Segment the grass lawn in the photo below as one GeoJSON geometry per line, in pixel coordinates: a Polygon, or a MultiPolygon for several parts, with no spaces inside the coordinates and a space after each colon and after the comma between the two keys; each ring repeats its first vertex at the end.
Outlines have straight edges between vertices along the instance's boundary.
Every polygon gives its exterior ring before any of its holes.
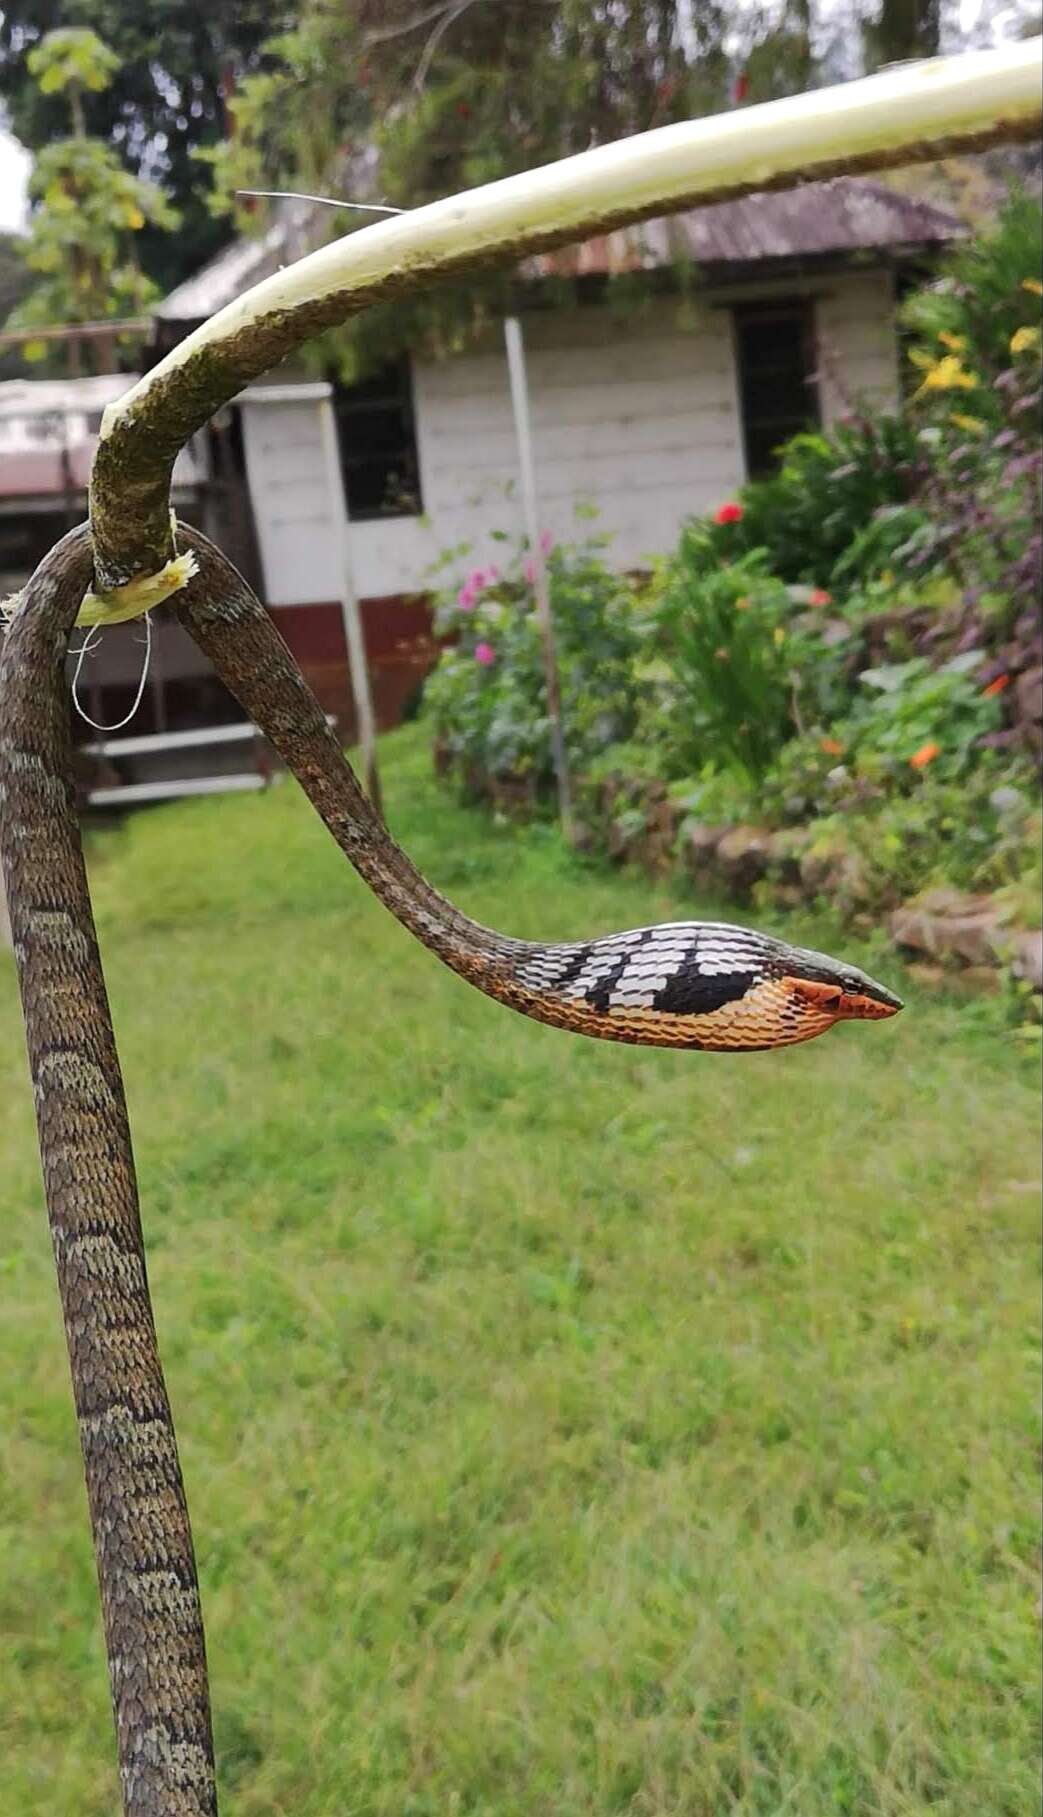
{"type": "MultiPolygon", "coordinates": [[[[582,1041],[513,1017],[448,975],[388,919],[288,783],[265,796],[186,803],[142,814],[93,843],[94,888],[136,1139],[153,1291],[195,1526],[208,1629],[223,1810],[233,1817],[558,1817],[872,1814],[1025,1817],[1037,1810],[1038,1118],[1033,1067],[991,1011],[915,992],[896,1023],[844,1026],[805,1048],[747,1058],[659,1053],[582,1041]]],[[[0,953],[0,1806],[17,1817],[111,1817],[117,1807],[108,1693],[80,1468],[10,957],[0,953]]],[[[431,876],[478,917],[515,933],[569,938],[704,911],[666,887],[584,866],[548,828],[517,832],[456,808],[431,782],[422,737],[412,729],[383,744],[392,825],[431,876]]],[[[804,920],[785,931],[862,959],[857,945],[804,920]]]]}

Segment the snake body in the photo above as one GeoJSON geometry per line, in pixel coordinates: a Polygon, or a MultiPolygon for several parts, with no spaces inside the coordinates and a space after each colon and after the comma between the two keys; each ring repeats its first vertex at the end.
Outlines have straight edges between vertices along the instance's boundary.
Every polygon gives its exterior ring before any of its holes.
{"type": "MultiPolygon", "coordinates": [[[[89,531],[83,525],[52,549],[23,592],[0,659],[0,833],[27,1033],[47,1202],[67,1335],[101,1592],[126,1817],[214,1817],[216,1802],[203,1630],[188,1514],[152,1318],[126,1105],[85,874],[72,779],[64,664],[68,635],[93,572],[89,531]]],[[[608,1040],[715,1051],[752,1050],[806,1041],[843,1019],[890,1017],[901,1002],[857,969],[743,928],[697,921],[641,928],[586,942],[546,944],[509,938],[468,918],[427,882],[394,840],[362,791],[292,656],[252,591],[215,547],[183,525],[178,537],[198,557],[199,573],[179,597],[179,615],[223,680],[285,760],[344,853],[394,916],[453,971],[498,1001],[547,1024],[608,1040]]]]}

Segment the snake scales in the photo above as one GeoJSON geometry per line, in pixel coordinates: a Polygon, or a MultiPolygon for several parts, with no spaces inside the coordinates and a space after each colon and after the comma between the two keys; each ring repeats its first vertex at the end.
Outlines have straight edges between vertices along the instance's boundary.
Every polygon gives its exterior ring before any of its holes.
{"type": "MultiPolygon", "coordinates": [[[[151,1311],[126,1105],[84,868],[72,780],[65,656],[69,633],[93,573],[89,531],[82,525],[53,548],[24,590],[0,659],[0,833],[25,1018],[46,1192],[84,1460],[110,1671],[123,1799],[127,1817],[211,1817],[217,1808],[202,1620],[188,1514],[151,1311]]],[[[199,557],[199,573],[179,598],[180,618],[293,772],[342,850],[392,913],[453,970],[503,1004],[558,1027],[612,1040],[714,1050],[762,1049],[810,1039],[843,1018],[889,1017],[901,1007],[897,998],[853,968],[744,929],[700,922],[639,929],[591,942],[545,945],[507,938],[468,919],[424,880],[370,806],[289,652],[255,596],[217,549],[184,526],[179,540],[199,557]]]]}

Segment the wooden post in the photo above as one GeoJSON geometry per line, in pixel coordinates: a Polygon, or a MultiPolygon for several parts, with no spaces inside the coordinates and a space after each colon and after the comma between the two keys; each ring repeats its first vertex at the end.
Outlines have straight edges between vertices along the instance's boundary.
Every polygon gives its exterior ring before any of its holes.
{"type": "Polygon", "coordinates": [[[533,583],[542,642],[548,713],[561,823],[567,838],[574,836],[570,780],[565,743],[553,622],[546,565],[540,534],[528,402],[524,347],[520,322],[512,317],[505,320],[504,329],[518,452],[524,514],[532,564],[533,583]]]}
{"type": "Polygon", "coordinates": [[[372,806],[382,815],[382,800],[376,754],[376,728],[365,643],[351,559],[350,528],[332,402],[328,395],[318,403],[325,470],[338,541],[342,612],[365,784],[372,806]]]}

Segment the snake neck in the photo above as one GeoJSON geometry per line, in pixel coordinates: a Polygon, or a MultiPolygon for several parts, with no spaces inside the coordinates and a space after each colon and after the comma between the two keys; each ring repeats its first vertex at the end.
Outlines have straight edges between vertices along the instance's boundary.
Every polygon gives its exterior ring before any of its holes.
{"type": "Polygon", "coordinates": [[[469,918],[428,881],[394,839],[345,760],[343,750],[281,636],[247,584],[200,532],[185,528],[182,537],[199,557],[200,573],[179,602],[179,616],[243,708],[277,750],[339,846],[375,894],[402,925],[452,969],[480,985],[492,985],[537,949],[531,943],[505,936],[469,918]]]}
{"type": "Polygon", "coordinates": [[[510,938],[469,918],[429,883],[397,843],[360,787],[298,666],[256,597],[219,551],[196,532],[186,533],[200,570],[184,594],[179,614],[226,683],[295,775],[343,851],[394,917],[453,970],[494,999],[539,1021],[599,1039],[716,1051],[751,1050],[795,1044],[823,1032],[844,1015],[893,1014],[898,1002],[867,978],[846,988],[844,967],[745,928],[694,922],[631,930],[593,941],[546,945],[510,938]]]}

